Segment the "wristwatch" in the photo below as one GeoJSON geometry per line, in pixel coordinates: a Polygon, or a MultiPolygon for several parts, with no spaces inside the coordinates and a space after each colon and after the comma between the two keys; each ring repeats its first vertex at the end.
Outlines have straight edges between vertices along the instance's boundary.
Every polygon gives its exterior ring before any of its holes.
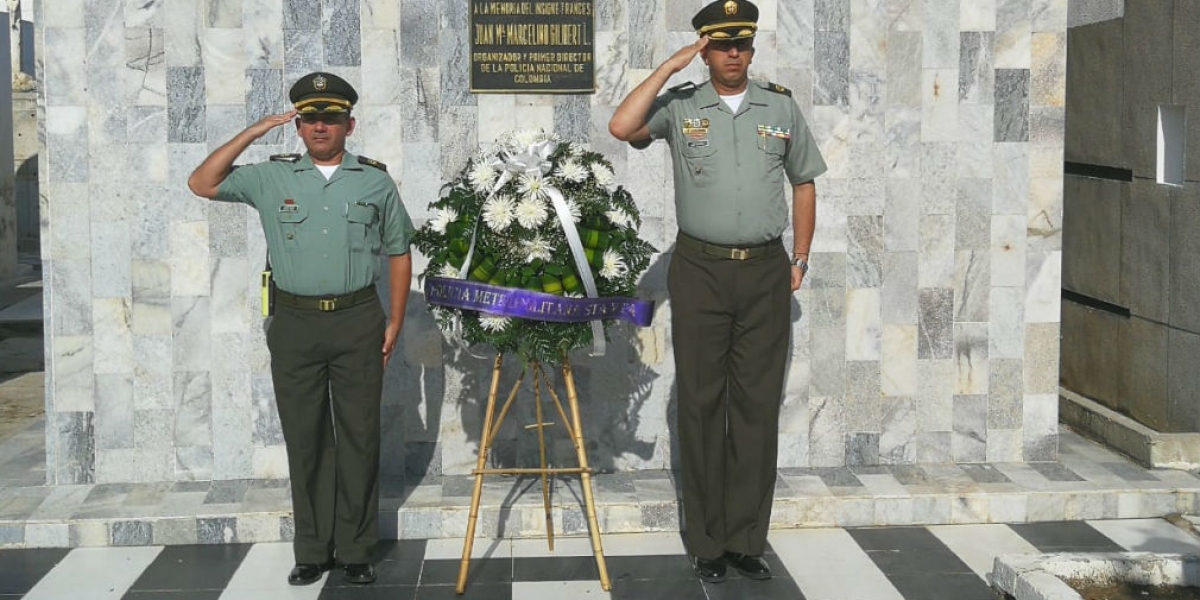
{"type": "Polygon", "coordinates": [[[796,258],[792,261],[792,265],[800,268],[803,274],[807,274],[809,267],[808,262],[803,258],[796,258]]]}

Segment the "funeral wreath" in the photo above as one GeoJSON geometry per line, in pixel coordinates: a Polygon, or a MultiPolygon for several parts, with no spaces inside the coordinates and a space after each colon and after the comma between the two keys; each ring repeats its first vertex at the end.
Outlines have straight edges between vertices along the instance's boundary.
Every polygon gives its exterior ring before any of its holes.
{"type": "Polygon", "coordinates": [[[648,324],[647,302],[632,299],[638,279],[648,266],[654,248],[637,236],[641,218],[629,191],[615,185],[612,164],[599,154],[540,130],[503,134],[494,144],[475,155],[454,179],[443,186],[440,198],[430,204],[433,216],[414,236],[414,244],[430,261],[423,275],[428,303],[442,331],[472,344],[486,344],[503,354],[515,353],[527,360],[557,363],[570,351],[589,344],[603,349],[603,330],[620,318],[638,322],[632,315],[640,312],[648,324]]]}

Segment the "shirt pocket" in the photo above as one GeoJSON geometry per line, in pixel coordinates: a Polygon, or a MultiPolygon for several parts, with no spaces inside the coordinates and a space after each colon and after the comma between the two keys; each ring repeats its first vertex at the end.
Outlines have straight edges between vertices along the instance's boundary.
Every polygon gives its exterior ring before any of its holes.
{"type": "Polygon", "coordinates": [[[362,201],[356,201],[346,204],[347,238],[352,251],[378,253],[381,246],[381,234],[379,226],[380,218],[379,209],[377,205],[362,201]]]}
{"type": "Polygon", "coordinates": [[[277,211],[276,218],[285,251],[294,252],[300,249],[304,231],[304,224],[310,214],[307,205],[289,204],[277,211]]]}
{"type": "Polygon", "coordinates": [[[760,157],[763,168],[763,176],[768,179],[777,176],[781,171],[784,163],[788,140],[780,137],[760,134],[756,143],[761,153],[760,157]]]}
{"type": "Polygon", "coordinates": [[[717,177],[717,155],[716,148],[711,141],[700,142],[685,140],[680,153],[687,168],[688,178],[694,187],[701,188],[713,185],[717,177]],[[697,145],[701,143],[705,145],[697,145]]]}

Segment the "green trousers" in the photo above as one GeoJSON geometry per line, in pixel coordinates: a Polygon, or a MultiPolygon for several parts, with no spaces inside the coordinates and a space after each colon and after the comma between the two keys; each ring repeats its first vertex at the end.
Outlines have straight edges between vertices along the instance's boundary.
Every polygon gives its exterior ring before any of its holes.
{"type": "Polygon", "coordinates": [[[383,368],[381,352],[386,319],[378,299],[334,312],[296,309],[278,305],[267,335],[276,400],[288,456],[295,527],[294,550],[296,562],[322,563],[335,557],[343,563],[369,562],[378,537],[378,478],[380,454],[380,412],[383,368]]]}
{"type": "Polygon", "coordinates": [[[675,361],[685,534],[684,540],[690,554],[703,558],[716,558],[726,551],[760,556],[765,549],[776,477],[778,428],[790,328],[790,265],[783,246],[745,261],[713,257],[677,243],[668,271],[668,286],[672,311],[672,343],[675,361]]]}

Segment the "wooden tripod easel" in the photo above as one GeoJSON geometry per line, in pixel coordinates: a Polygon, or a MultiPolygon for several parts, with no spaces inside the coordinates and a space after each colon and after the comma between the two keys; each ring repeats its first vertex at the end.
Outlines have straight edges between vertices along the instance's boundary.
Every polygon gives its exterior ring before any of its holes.
{"type": "Polygon", "coordinates": [[[602,590],[609,591],[611,587],[600,537],[591,485],[591,469],[588,465],[581,424],[578,399],[569,359],[563,356],[562,369],[571,416],[569,420],[561,402],[541,364],[535,361],[529,364],[518,377],[498,414],[494,411],[498,394],[503,354],[497,354],[495,361],[481,437],[477,466],[473,471],[475,479],[464,546],[456,589],[457,594],[464,594],[472,550],[484,475],[513,475],[536,474],[541,476],[549,549],[554,550],[554,531],[551,513],[548,476],[554,474],[580,474],[592,549],[597,564],[602,590]],[[540,456],[540,468],[485,468],[487,458],[497,434],[526,376],[531,373],[535,399],[537,423],[526,428],[537,428],[540,456]],[[552,399],[576,451],[579,468],[547,468],[544,428],[554,423],[544,422],[541,399],[542,386],[552,399]]]}

